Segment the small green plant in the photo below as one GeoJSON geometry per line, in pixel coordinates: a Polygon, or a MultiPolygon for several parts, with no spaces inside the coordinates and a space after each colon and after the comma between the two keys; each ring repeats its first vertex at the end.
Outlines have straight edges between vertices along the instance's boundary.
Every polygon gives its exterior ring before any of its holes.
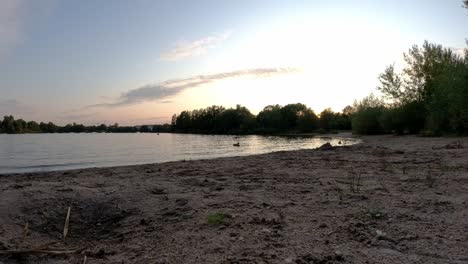
{"type": "Polygon", "coordinates": [[[224,224],[229,217],[230,216],[224,213],[216,212],[218,213],[213,213],[208,215],[206,219],[206,222],[211,225],[219,225],[224,224]]]}
{"type": "Polygon", "coordinates": [[[381,209],[377,208],[369,208],[364,211],[366,215],[367,215],[373,219],[380,219],[384,217],[385,215],[383,211],[381,209]]]}

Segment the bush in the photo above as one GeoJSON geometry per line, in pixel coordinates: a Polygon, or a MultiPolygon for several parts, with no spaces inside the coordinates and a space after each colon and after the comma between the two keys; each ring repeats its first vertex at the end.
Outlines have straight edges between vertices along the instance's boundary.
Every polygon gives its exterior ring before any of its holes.
{"type": "Polygon", "coordinates": [[[384,107],[367,107],[369,108],[364,108],[357,111],[354,114],[352,118],[352,125],[353,133],[362,134],[381,134],[385,132],[385,130],[382,126],[380,122],[380,118],[382,115],[385,109],[384,107]]]}
{"type": "Polygon", "coordinates": [[[372,94],[363,99],[359,102],[355,102],[353,107],[355,111],[352,116],[352,127],[353,133],[362,134],[381,134],[385,132],[385,130],[380,123],[380,119],[385,109],[383,101],[372,94]]]}
{"type": "Polygon", "coordinates": [[[389,108],[385,108],[380,116],[379,121],[382,127],[387,133],[408,134],[414,134],[420,132],[424,127],[425,123],[426,111],[424,105],[420,103],[416,102],[410,102],[402,105],[396,106],[389,108]]]}

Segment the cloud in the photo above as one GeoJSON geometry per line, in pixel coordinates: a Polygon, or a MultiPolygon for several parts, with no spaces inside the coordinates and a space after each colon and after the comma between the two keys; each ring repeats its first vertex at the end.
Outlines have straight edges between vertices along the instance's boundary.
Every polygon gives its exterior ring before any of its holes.
{"type": "Polygon", "coordinates": [[[223,34],[210,36],[205,38],[190,42],[186,42],[180,43],[174,48],[161,54],[160,56],[161,60],[174,61],[189,57],[193,57],[201,55],[207,52],[208,49],[216,47],[220,43],[227,39],[230,34],[229,32],[223,34]]]}
{"type": "Polygon", "coordinates": [[[452,48],[452,51],[456,54],[463,57],[464,55],[465,57],[465,51],[468,49],[466,48],[452,48]]]}
{"type": "Polygon", "coordinates": [[[0,59],[18,42],[21,34],[21,25],[23,9],[22,0],[1,0],[0,3],[0,59]]]}
{"type": "Polygon", "coordinates": [[[259,68],[255,69],[250,69],[227,72],[208,75],[201,75],[183,79],[170,80],[157,84],[149,84],[129,91],[123,94],[114,102],[97,104],[88,106],[86,108],[99,107],[115,107],[131,105],[148,101],[152,101],[159,100],[165,102],[170,98],[182,92],[187,89],[193,88],[225,79],[249,76],[254,77],[267,77],[275,75],[297,72],[297,69],[289,68],[259,68]]]}

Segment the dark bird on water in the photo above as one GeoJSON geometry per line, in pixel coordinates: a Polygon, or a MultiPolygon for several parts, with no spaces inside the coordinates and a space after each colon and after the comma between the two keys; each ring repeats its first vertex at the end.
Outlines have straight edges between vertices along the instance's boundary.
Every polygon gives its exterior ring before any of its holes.
{"type": "Polygon", "coordinates": [[[238,147],[240,146],[240,143],[238,142],[232,145],[238,147]]]}

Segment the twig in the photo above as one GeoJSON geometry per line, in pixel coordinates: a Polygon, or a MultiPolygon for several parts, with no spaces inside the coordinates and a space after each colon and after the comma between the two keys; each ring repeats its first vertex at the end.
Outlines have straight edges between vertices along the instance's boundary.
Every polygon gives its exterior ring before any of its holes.
{"type": "Polygon", "coordinates": [[[26,249],[24,250],[10,250],[0,251],[0,255],[19,255],[36,254],[40,254],[59,255],[64,255],[75,254],[80,250],[73,250],[57,249],[53,250],[41,249],[26,249]]]}
{"type": "Polygon", "coordinates": [[[25,241],[27,238],[29,234],[29,224],[27,221],[26,223],[23,230],[23,240],[25,241]]]}
{"type": "Polygon", "coordinates": [[[64,226],[63,233],[63,239],[65,239],[68,233],[69,224],[71,209],[71,207],[68,207],[68,210],[64,226]]]}

